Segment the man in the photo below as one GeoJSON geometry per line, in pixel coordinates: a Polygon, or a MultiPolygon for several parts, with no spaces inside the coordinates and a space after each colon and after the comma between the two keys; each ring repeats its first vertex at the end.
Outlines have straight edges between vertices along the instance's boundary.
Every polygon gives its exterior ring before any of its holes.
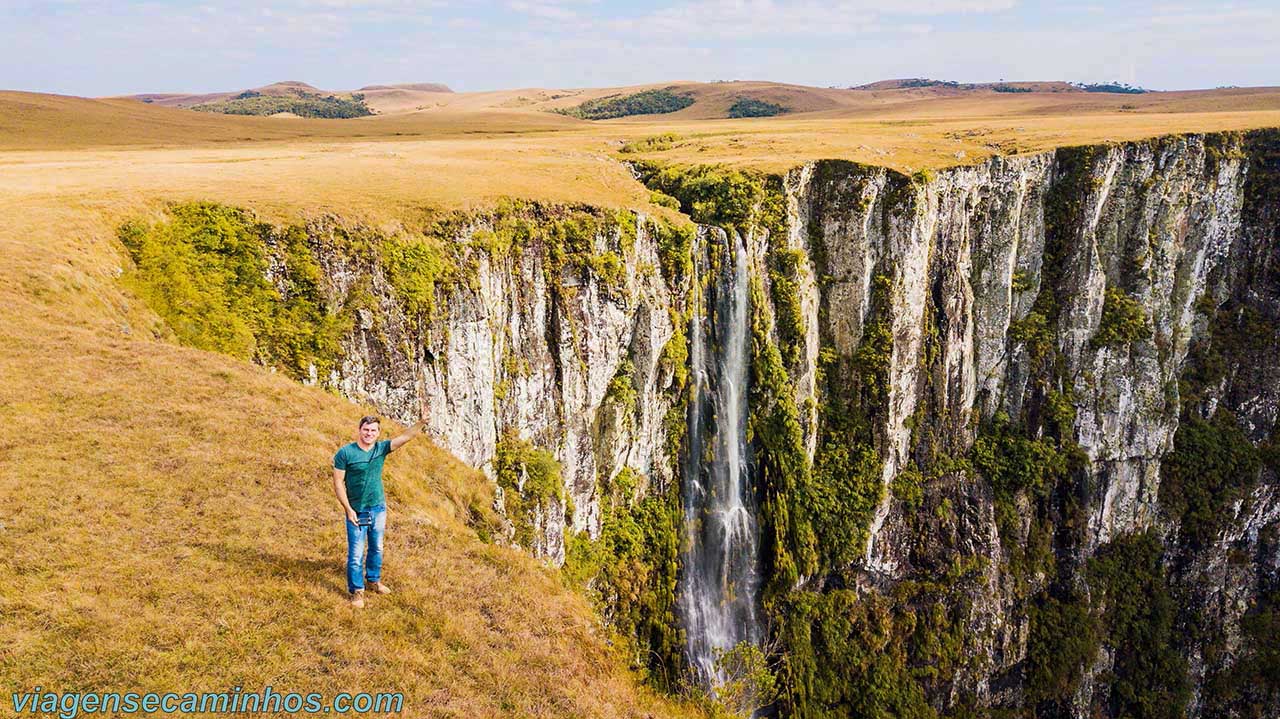
{"type": "Polygon", "coordinates": [[[370,589],[380,595],[392,592],[381,580],[382,551],[386,520],[386,510],[382,479],[382,468],[385,457],[420,434],[426,423],[426,404],[424,399],[422,410],[423,419],[390,440],[378,441],[380,425],[377,416],[366,416],[360,420],[356,441],[340,448],[334,457],[334,491],[344,510],[348,549],[347,562],[347,585],[351,606],[363,609],[366,579],[370,589]]]}

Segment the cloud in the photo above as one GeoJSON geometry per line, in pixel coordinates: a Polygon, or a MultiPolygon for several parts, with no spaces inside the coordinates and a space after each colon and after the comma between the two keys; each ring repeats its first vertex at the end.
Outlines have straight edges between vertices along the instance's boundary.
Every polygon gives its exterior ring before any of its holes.
{"type": "Polygon", "coordinates": [[[530,2],[523,0],[515,0],[508,3],[507,7],[511,10],[533,16],[540,19],[556,21],[566,21],[579,19],[578,13],[560,4],[552,2],[530,2]]]}
{"type": "Polygon", "coordinates": [[[657,9],[646,15],[612,21],[610,25],[616,30],[635,33],[732,38],[856,35],[881,29],[884,19],[895,16],[922,17],[972,13],[988,13],[1006,10],[1015,6],[1017,0],[906,0],[891,4],[866,0],[847,0],[836,2],[769,0],[695,0],[657,9]]]}
{"type": "Polygon", "coordinates": [[[1276,83],[1268,49],[1280,35],[1280,15],[1260,0],[1222,7],[1201,1],[1148,9],[1100,5],[1094,0],[1072,5],[1019,7],[1015,0],[907,0],[894,4],[873,0],[663,0],[653,4],[593,2],[589,0],[486,0],[482,2],[399,0],[18,0],[0,0],[0,86],[95,95],[156,90],[226,90],[294,77],[325,88],[359,87],[389,76],[446,82],[459,89],[624,85],[667,80],[765,79],[823,86],[845,86],[891,77],[931,77],[962,81],[1017,79],[1123,80],[1161,89],[1276,83]]]}

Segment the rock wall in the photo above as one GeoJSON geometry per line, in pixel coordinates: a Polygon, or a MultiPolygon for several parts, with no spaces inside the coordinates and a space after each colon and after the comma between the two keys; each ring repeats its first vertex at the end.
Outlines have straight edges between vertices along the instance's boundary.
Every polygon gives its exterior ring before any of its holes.
{"type": "MultiPolygon", "coordinates": [[[[808,322],[840,355],[854,354],[870,317],[873,276],[885,276],[893,287],[886,310],[893,333],[888,410],[875,418],[884,492],[871,521],[865,559],[856,570],[860,587],[888,593],[898,584],[936,576],[931,565],[947,557],[982,557],[985,575],[969,592],[968,651],[980,660],[931,701],[944,713],[965,693],[980,706],[1022,707],[1021,684],[1029,632],[1027,599],[1048,582],[1043,573],[1030,577],[1031,589],[1013,586],[988,486],[952,472],[925,488],[954,504],[956,515],[948,527],[920,521],[921,510],[896,499],[889,485],[905,466],[969,451],[979,427],[1000,413],[1035,426],[1044,401],[1029,330],[1040,293],[1052,293],[1057,315],[1046,319],[1058,387],[1075,411],[1069,437],[1083,454],[1080,507],[1084,523],[1056,546],[1058,567],[1082,566],[1111,540],[1152,529],[1167,544],[1166,561],[1177,599],[1199,603],[1206,632],[1238,637],[1238,620],[1277,579],[1274,540],[1277,518],[1274,469],[1264,467],[1253,492],[1229,505],[1231,517],[1213,543],[1189,556],[1178,540],[1177,520],[1160,512],[1161,459],[1173,450],[1183,400],[1179,393],[1192,343],[1213,344],[1208,324],[1226,306],[1250,308],[1257,316],[1246,356],[1225,358],[1229,368],[1196,411],[1207,417],[1224,401],[1255,443],[1266,443],[1276,426],[1280,339],[1274,201],[1275,163],[1273,134],[1246,136],[1191,136],[1010,158],[908,179],[883,170],[840,163],[818,163],[792,171],[787,180],[793,235],[815,237],[825,251],[809,267],[820,280],[824,313],[811,310],[808,322]],[[1130,300],[1148,324],[1138,336],[1117,341],[1108,325],[1108,291],[1130,300]]],[[[1090,680],[1111,669],[1106,645],[1085,673],[1070,713],[1080,716],[1110,716],[1106,687],[1090,680]]],[[[1190,645],[1194,716],[1205,668],[1190,645]]],[[[1020,534],[1012,543],[1024,542],[1033,511],[1022,497],[1020,534]]],[[[1230,641],[1216,652],[1219,663],[1241,650],[1230,641]]],[[[804,370],[795,383],[802,404],[810,390],[804,370]]],[[[1070,568],[1058,572],[1079,584],[1087,580],[1070,568]]]]}
{"type": "MultiPolygon", "coordinates": [[[[1263,462],[1207,547],[1187,548],[1178,521],[1161,507],[1162,460],[1174,450],[1181,418],[1230,411],[1258,446],[1272,441],[1280,399],[1280,286],[1276,271],[1280,209],[1275,133],[1196,135],[1012,157],[908,178],[889,170],[833,161],[804,164],[784,177],[785,239],[748,233],[753,258],[786,249],[804,255],[796,273],[802,328],[798,364],[789,369],[811,462],[830,401],[819,382],[823,352],[855,356],[869,322],[887,322],[891,334],[886,407],[871,414],[880,485],[861,560],[839,570],[860,592],[891,596],[895,587],[939,576],[939,567],[976,558],[977,572],[954,589],[964,597],[965,661],[944,680],[927,683],[925,693],[933,711],[1025,707],[1031,606],[1055,586],[1089,594],[1088,562],[1116,540],[1152,531],[1164,545],[1165,574],[1177,600],[1195,609],[1200,632],[1226,637],[1206,657],[1203,641],[1180,644],[1191,681],[1190,715],[1211,716],[1202,699],[1205,682],[1256,650],[1241,639],[1240,619],[1280,582],[1280,500],[1274,468],[1263,462]],[[1054,418],[1070,416],[1061,440],[1072,451],[1072,480],[1038,499],[1024,490],[1013,495],[1015,521],[1002,527],[992,484],[965,462],[984,426],[1011,420],[1037,439],[1054,418]],[[1216,321],[1249,312],[1249,335],[1222,359],[1226,369],[1190,403],[1185,396],[1192,349],[1214,346],[1216,321]],[[1029,542],[1036,522],[1052,524],[1053,571],[1014,572],[1010,549],[1029,542]],[[908,468],[925,476],[922,501],[904,501],[894,484],[908,468]],[[874,300],[879,281],[887,281],[887,298],[874,300]]],[[[566,500],[545,510],[534,552],[562,564],[565,531],[600,533],[600,483],[626,466],[663,488],[679,476],[665,452],[672,368],[662,362],[663,350],[686,316],[691,282],[663,276],[661,250],[650,220],[635,215],[635,242],[624,242],[617,230],[594,237],[595,248],[622,256],[623,281],[610,285],[590,271],[551,269],[545,247],[499,257],[473,250],[465,257],[473,276],[438,298],[443,311],[426,329],[410,326],[379,269],[359,265],[328,245],[333,229],[320,222],[310,228],[336,300],[354,277],[372,271],[378,309],[361,311],[334,383],[346,396],[369,401],[401,421],[412,419],[420,392],[430,398],[434,437],[464,460],[485,468],[504,432],[512,432],[550,450],[562,465],[566,500]],[[628,367],[635,407],[608,401],[610,383],[628,367]]],[[[1039,715],[1110,716],[1116,710],[1105,675],[1113,669],[1114,650],[1103,641],[1074,687],[1071,703],[1039,715]]],[[[480,220],[458,230],[459,245],[488,228],[480,220]]],[[[831,575],[806,578],[813,592],[832,584],[831,575]]]]}
{"type": "MultiPolygon", "coordinates": [[[[420,396],[425,395],[431,410],[429,430],[436,441],[469,463],[488,472],[500,439],[507,432],[552,452],[561,465],[566,502],[556,502],[539,521],[541,539],[529,550],[558,564],[564,563],[564,532],[598,534],[600,527],[599,482],[628,466],[662,487],[672,483],[676,470],[666,458],[663,421],[672,401],[661,391],[671,382],[671,369],[660,367],[661,352],[673,334],[673,312],[683,312],[689,285],[673,289],[662,277],[652,222],[633,214],[635,240],[624,245],[619,226],[593,237],[594,249],[623,256],[621,284],[609,285],[593,272],[562,266],[558,272],[550,267],[547,247],[537,245],[499,256],[481,249],[465,249],[459,262],[467,268],[468,281],[455,283],[436,300],[443,310],[427,327],[416,327],[408,320],[383,267],[343,252],[328,219],[311,227],[335,303],[348,295],[354,282],[370,281],[377,308],[359,310],[355,329],[344,341],[344,359],[332,383],[346,396],[368,402],[404,423],[416,419],[420,396]],[[637,401],[632,408],[606,402],[607,390],[626,362],[637,401]]],[[[464,248],[476,234],[493,229],[483,217],[460,230],[457,243],[464,248]]]]}

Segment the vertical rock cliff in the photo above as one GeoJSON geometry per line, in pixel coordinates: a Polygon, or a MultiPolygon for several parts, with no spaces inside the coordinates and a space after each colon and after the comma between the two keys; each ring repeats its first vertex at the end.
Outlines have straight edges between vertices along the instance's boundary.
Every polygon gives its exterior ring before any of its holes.
{"type": "MultiPolygon", "coordinates": [[[[807,316],[835,370],[857,378],[872,355],[886,387],[873,402],[855,393],[865,427],[827,437],[810,457],[821,468],[825,444],[864,444],[874,449],[877,482],[855,486],[863,501],[844,505],[866,526],[864,555],[851,563],[823,563],[803,590],[819,596],[851,584],[866,603],[879,596],[894,607],[896,627],[914,625],[904,647],[899,681],[915,681],[933,710],[943,714],[985,707],[1017,708],[1044,716],[1181,715],[1178,706],[1205,715],[1276,711],[1276,686],[1240,686],[1227,666],[1268,651],[1257,639],[1275,636],[1276,534],[1274,435],[1280,339],[1276,301],[1276,142],[1274,132],[1244,136],[1187,136],[1119,146],[1074,148],[911,178],[841,163],[816,163],[787,177],[793,235],[806,236],[821,309],[807,316]],[[1171,455],[1183,473],[1176,485],[1162,484],[1171,455]],[[1227,694],[1228,704],[1207,712],[1206,693],[1227,694]],[[1187,517],[1195,518],[1198,540],[1188,541],[1187,517]],[[1240,641],[1245,616],[1255,643],[1240,641]],[[921,582],[938,582],[933,592],[915,593],[921,582]],[[1241,455],[1207,462],[1200,453],[1241,455]]],[[[797,403],[816,402],[818,431],[845,422],[823,410],[850,408],[832,399],[843,378],[808,396],[814,353],[805,352],[810,365],[794,373],[797,403]]],[[[825,696],[801,697],[791,708],[815,715],[842,705],[839,688],[825,696]]],[[[816,666],[806,682],[839,681],[816,666]]],[[[829,478],[814,473],[815,494],[829,478]]],[[[805,649],[818,638],[802,631],[805,649]]]]}
{"type": "Polygon", "coordinates": [[[693,661],[710,677],[705,648],[728,644],[711,626],[761,626],[723,634],[767,645],[783,689],[768,711],[789,716],[1255,717],[1280,715],[1280,444],[1280,132],[1242,134],[1189,135],[1020,156],[913,176],[836,160],[804,164],[779,179],[703,168],[638,168],[642,180],[679,203],[698,229],[626,212],[527,205],[457,218],[441,230],[444,248],[417,241],[380,253],[363,250],[362,230],[328,217],[304,228],[326,304],[352,321],[325,383],[405,421],[422,393],[432,401],[432,433],[449,449],[496,478],[513,540],[590,584],[614,624],[634,636],[636,661],[670,688],[693,661]],[[740,475],[747,483],[730,523],[716,529],[703,514],[684,542],[695,480],[722,502],[740,475]],[[745,337],[720,332],[727,316],[749,308],[745,337]],[[751,581],[724,582],[710,566],[718,562],[751,581]],[[739,379],[742,417],[722,390],[739,379]],[[757,543],[729,539],[748,526],[757,543]],[[719,616],[759,590],[759,601],[719,616]]]}

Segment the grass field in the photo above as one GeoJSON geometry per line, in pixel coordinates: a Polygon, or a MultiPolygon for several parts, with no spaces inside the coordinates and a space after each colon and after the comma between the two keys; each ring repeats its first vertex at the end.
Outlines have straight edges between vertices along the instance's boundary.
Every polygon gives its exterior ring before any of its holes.
{"type": "Polygon", "coordinates": [[[673,115],[590,123],[545,111],[624,90],[522,90],[475,94],[395,89],[369,92],[379,116],[342,121],[220,116],[121,99],[101,100],[0,92],[0,325],[6,346],[0,364],[0,569],[0,689],[222,690],[234,684],[314,691],[405,691],[410,716],[673,716],[690,712],[650,696],[624,669],[582,597],[564,589],[556,573],[513,551],[483,544],[463,520],[487,512],[491,490],[483,478],[426,442],[412,445],[387,464],[393,515],[387,571],[397,592],[356,615],[343,602],[341,517],[330,494],[328,460],[364,409],[231,359],[174,346],[154,317],[116,281],[127,260],[113,233],[119,223],[173,200],[212,200],[251,208],[271,220],[330,212],[387,226],[415,223],[426,209],[485,205],[502,196],[612,206],[644,207],[648,194],[619,161],[623,143],[668,131],[679,136],[670,148],[638,155],[678,162],[717,162],[778,171],[807,159],[840,157],[909,170],[975,162],[991,155],[1167,133],[1280,126],[1280,89],[1106,97],[1078,93],[962,94],[915,91],[844,91],[745,83],[687,86],[700,102],[673,115]],[[749,120],[712,119],[741,94],[793,107],[789,115],[749,120]]]}
{"type": "Polygon", "coordinates": [[[485,204],[500,196],[613,205],[643,205],[645,195],[618,161],[623,144],[665,132],[679,136],[669,149],[629,156],[683,163],[722,163],[778,172],[812,159],[842,158],[909,171],[978,162],[993,155],[1033,152],[1066,145],[1129,140],[1163,134],[1280,126],[1280,88],[1116,95],[1076,92],[995,93],[926,89],[892,90],[835,90],[762,83],[670,84],[699,98],[692,107],[667,115],[586,121],[551,112],[592,98],[663,85],[595,90],[518,90],[482,93],[452,93],[395,89],[371,92],[369,101],[382,115],[346,120],[223,116],[118,99],[96,100],[0,91],[0,180],[6,191],[109,192],[130,198],[208,197],[297,212],[328,208],[400,217],[414,208],[485,204]],[[773,118],[718,119],[737,96],[784,104],[796,111],[773,118]]]}

